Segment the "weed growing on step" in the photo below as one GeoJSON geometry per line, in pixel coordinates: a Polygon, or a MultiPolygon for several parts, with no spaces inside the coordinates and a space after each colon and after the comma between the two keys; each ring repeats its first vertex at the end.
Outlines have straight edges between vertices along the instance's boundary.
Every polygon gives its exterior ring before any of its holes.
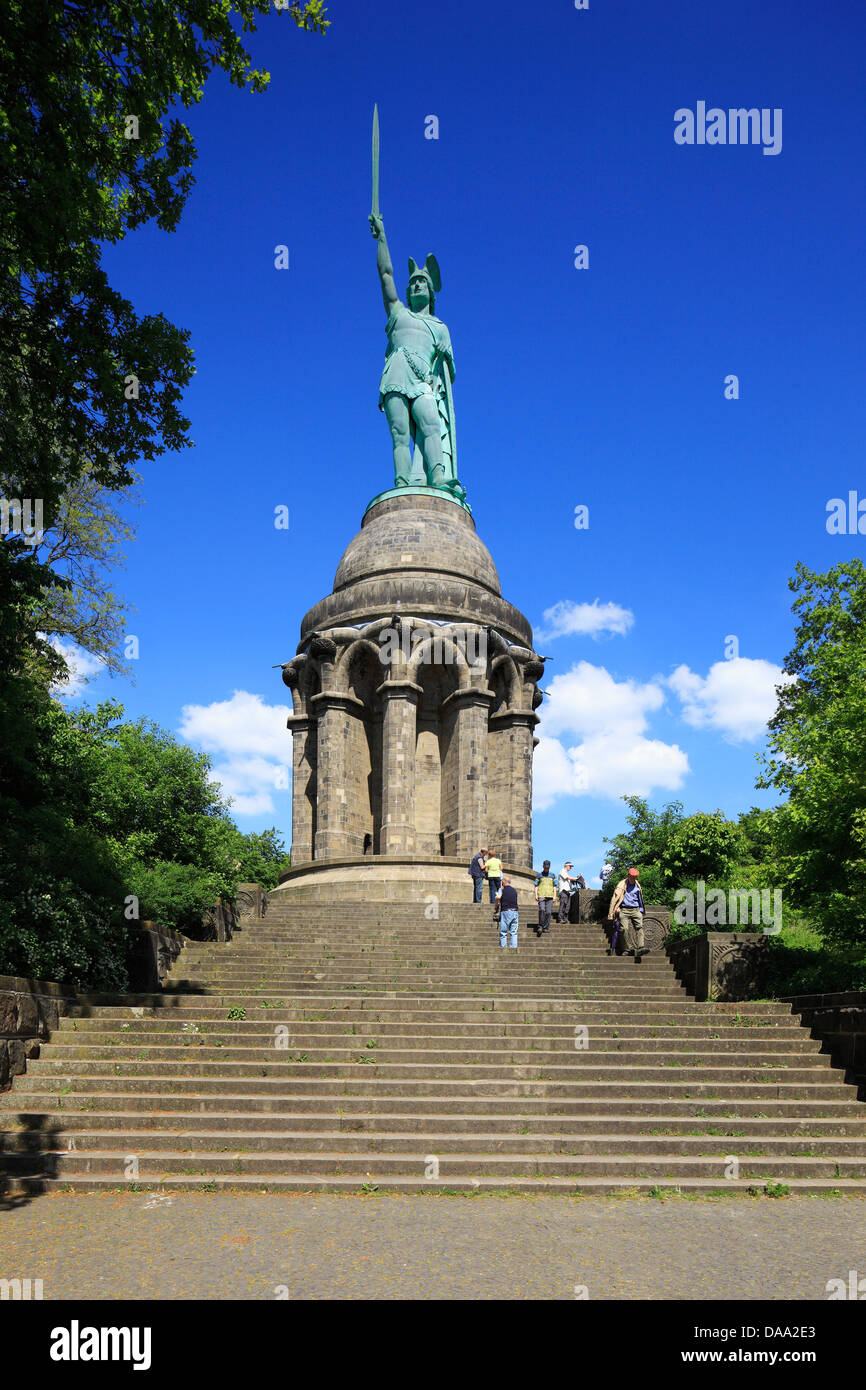
{"type": "Polygon", "coordinates": [[[233,1006],[228,1010],[227,1018],[230,1020],[242,1021],[246,1019],[246,1009],[240,1006],[233,1006]]]}

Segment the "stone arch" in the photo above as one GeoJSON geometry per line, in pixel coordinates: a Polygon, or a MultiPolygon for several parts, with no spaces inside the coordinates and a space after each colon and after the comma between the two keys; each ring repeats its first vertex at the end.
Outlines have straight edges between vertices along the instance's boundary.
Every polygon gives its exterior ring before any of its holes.
{"type": "Polygon", "coordinates": [[[419,683],[419,675],[423,667],[446,668],[456,671],[457,679],[456,683],[459,688],[470,686],[471,681],[471,672],[466,658],[452,634],[445,632],[438,632],[424,639],[414,647],[408,665],[409,678],[419,683]],[[437,651],[443,659],[436,661],[437,651]]]}
{"type": "MultiPolygon", "coordinates": [[[[334,671],[334,689],[342,693],[354,693],[359,698],[363,698],[356,687],[362,681],[366,688],[372,685],[375,676],[375,686],[380,685],[385,675],[380,659],[380,648],[372,641],[365,637],[359,637],[352,641],[341,651],[334,671]],[[369,679],[359,676],[357,669],[362,659],[364,653],[370,665],[369,679]]],[[[372,698],[370,702],[372,708],[372,698]]]]}

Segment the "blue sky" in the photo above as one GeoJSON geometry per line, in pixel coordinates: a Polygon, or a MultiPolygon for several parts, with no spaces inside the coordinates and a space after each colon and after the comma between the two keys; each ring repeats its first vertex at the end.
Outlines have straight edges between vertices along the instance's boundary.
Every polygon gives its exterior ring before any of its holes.
{"type": "Polygon", "coordinates": [[[535,858],[572,859],[588,876],[598,871],[604,837],[622,829],[625,792],[733,813],[769,800],[753,786],[772,689],[794,633],[787,582],[798,559],[819,570],[864,551],[865,537],[827,534],[827,501],[866,489],[864,471],[863,54],[866,14],[856,0],[733,0],[724,6],[593,1],[581,12],[568,0],[532,5],[440,2],[432,11],[387,0],[368,8],[333,0],[326,37],[306,36],[278,13],[264,18],[248,47],[272,78],[266,95],[239,92],[217,74],[188,120],[198,145],[197,180],[176,235],[145,228],[104,255],[111,281],[143,312],[160,312],[191,331],[198,369],[184,403],[196,447],[145,467],[137,535],[117,585],[135,606],[128,630],[140,639],[134,686],[96,674],[83,693],[88,702],[111,695],[211,752],[245,830],[275,824],[290,838],[290,739],[283,726],[287,694],[273,665],[294,655],[302,614],[326,592],[369,499],[393,481],[388,429],[375,404],[386,338],[369,214],[371,111],[380,105],[382,211],[401,286],[407,258],[436,253],[444,282],[436,303],[454,341],[460,477],[509,599],[529,615],[549,664],[536,774],[535,858]],[[760,145],[677,145],[674,111],[707,107],[782,109],[782,150],[766,156],[760,145]],[[289,270],[274,269],[274,247],[289,247],[289,270]],[[289,530],[274,529],[274,507],[289,507],[289,530]],[[575,246],[589,247],[589,269],[574,268],[575,246]],[[589,529],[574,528],[575,506],[589,507],[589,529]],[[724,399],[728,375],[739,377],[739,400],[724,399]],[[728,636],[739,639],[739,661],[724,660],[728,636]],[[439,139],[425,139],[427,116],[438,116],[439,139]]]}

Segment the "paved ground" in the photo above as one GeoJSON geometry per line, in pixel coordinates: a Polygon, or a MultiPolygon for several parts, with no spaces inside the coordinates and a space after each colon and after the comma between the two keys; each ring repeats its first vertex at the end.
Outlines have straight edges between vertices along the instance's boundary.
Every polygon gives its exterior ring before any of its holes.
{"type": "Polygon", "coordinates": [[[856,1269],[866,1277],[866,1201],[862,1198],[682,1198],[440,1197],[207,1194],[56,1194],[0,1203],[0,1278],[43,1278],[45,1298],[268,1299],[287,1295],[292,1299],[575,1299],[575,1286],[585,1285],[589,1299],[827,1299],[826,1282],[856,1269]]]}

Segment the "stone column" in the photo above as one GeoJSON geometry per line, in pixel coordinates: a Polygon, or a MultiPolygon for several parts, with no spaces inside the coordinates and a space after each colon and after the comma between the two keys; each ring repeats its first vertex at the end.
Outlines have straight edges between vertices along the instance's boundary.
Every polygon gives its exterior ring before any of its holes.
{"type": "Polygon", "coordinates": [[[499,846],[501,858],[513,867],[528,870],[532,868],[531,820],[532,800],[532,762],[534,743],[533,730],[539,719],[532,710],[512,710],[490,718],[490,728],[499,730],[507,791],[505,807],[508,828],[504,842],[499,846]]]}
{"type": "Polygon", "coordinates": [[[421,686],[406,679],[382,683],[377,692],[383,704],[382,739],[382,813],[380,852],[386,855],[414,854],[416,849],[415,821],[414,816],[416,717],[418,703],[423,692],[421,686]]]}
{"type": "Polygon", "coordinates": [[[314,696],[310,702],[317,719],[317,790],[314,856],[315,860],[345,857],[349,854],[348,837],[348,809],[345,770],[349,729],[350,707],[364,708],[354,696],[344,692],[328,691],[314,696]]]}
{"type": "Polygon", "coordinates": [[[316,721],[308,716],[293,715],[287,718],[287,727],[291,730],[293,741],[292,826],[292,843],[291,848],[292,866],[314,859],[315,825],[315,813],[317,796],[316,781],[316,721]]]}
{"type": "Polygon", "coordinates": [[[489,708],[495,697],[492,691],[475,687],[464,687],[454,692],[441,706],[443,720],[453,713],[455,724],[449,757],[457,785],[457,821],[455,831],[445,836],[445,857],[471,857],[485,840],[487,829],[487,749],[489,708]]]}

